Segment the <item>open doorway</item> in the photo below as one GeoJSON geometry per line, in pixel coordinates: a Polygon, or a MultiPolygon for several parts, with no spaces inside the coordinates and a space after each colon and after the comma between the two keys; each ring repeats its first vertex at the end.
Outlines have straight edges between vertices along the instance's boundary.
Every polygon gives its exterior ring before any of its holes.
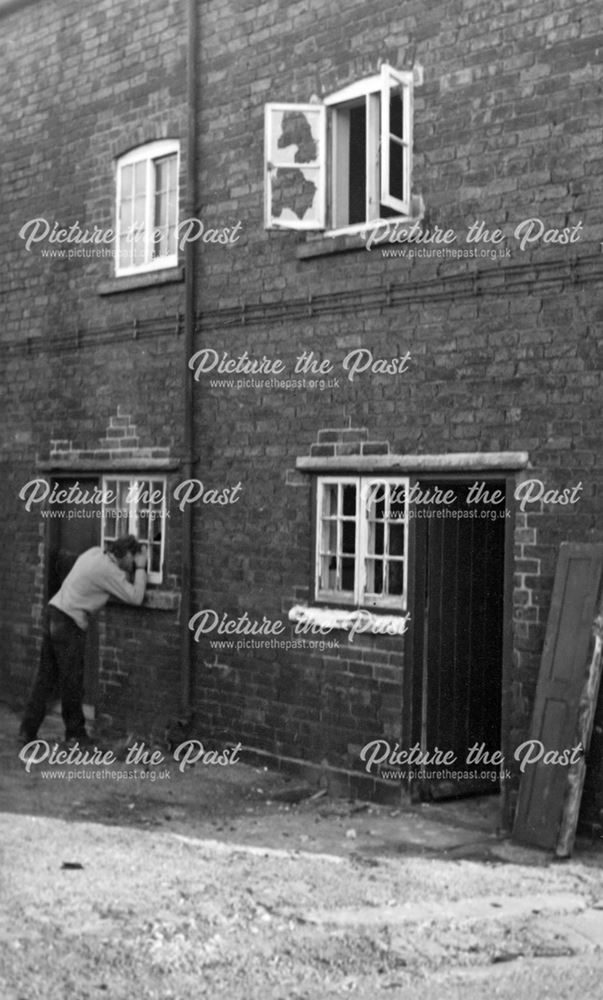
{"type": "Polygon", "coordinates": [[[429,754],[437,749],[454,754],[454,763],[442,767],[429,765],[411,785],[412,798],[450,798],[476,794],[491,794],[499,791],[498,766],[488,763],[493,753],[501,751],[505,576],[506,488],[505,479],[489,480],[477,501],[474,477],[417,481],[415,494],[420,500],[410,504],[411,528],[414,536],[412,685],[412,738],[429,754]],[[468,763],[469,751],[477,746],[481,752],[475,750],[468,763]],[[449,502],[441,502],[445,493],[449,502]]]}
{"type": "MultiPolygon", "coordinates": [[[[46,600],[50,599],[58,590],[79,555],[89,548],[100,544],[100,508],[98,503],[55,503],[52,509],[53,517],[47,520],[46,600]]],[[[84,713],[87,719],[94,719],[97,696],[98,662],[98,628],[95,619],[91,617],[86,636],[86,646],[84,680],[84,713]]],[[[80,480],[62,478],[53,480],[52,484],[57,496],[68,495],[70,488],[79,486],[82,492],[92,492],[97,483],[96,479],[86,479],[84,489],[80,480]]]]}

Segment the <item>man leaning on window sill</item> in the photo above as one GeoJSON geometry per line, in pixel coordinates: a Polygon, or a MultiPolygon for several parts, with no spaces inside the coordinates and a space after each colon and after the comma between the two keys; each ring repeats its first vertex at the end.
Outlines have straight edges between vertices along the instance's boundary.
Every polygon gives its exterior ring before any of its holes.
{"type": "Polygon", "coordinates": [[[112,595],[131,605],[142,605],[147,583],[147,549],[131,534],[108,544],[106,553],[99,547],[90,548],[78,557],[59,590],[50,600],[44,616],[43,637],[39,666],[23,717],[19,734],[22,742],[27,743],[36,739],[38,730],[45,716],[47,703],[58,683],[60,693],[66,741],[78,741],[80,745],[90,745],[82,705],[83,696],[85,641],[90,616],[99,613],[112,595]],[[134,581],[130,582],[127,575],[134,571],[134,581]]]}

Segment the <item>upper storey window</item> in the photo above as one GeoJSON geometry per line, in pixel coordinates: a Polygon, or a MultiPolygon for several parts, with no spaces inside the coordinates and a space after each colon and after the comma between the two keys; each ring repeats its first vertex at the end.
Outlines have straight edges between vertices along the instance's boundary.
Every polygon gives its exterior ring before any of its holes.
{"type": "Polygon", "coordinates": [[[116,216],[117,240],[116,275],[129,275],[174,266],[178,263],[177,244],[179,145],[176,140],[161,140],[135,148],[120,158],[117,163],[117,193],[116,216]]]}
{"type": "Polygon", "coordinates": [[[411,210],[413,72],[398,71],[384,64],[380,73],[353,84],[326,98],[322,104],[267,104],[266,109],[265,149],[266,169],[266,228],[359,231],[389,218],[410,218],[411,210]]]}

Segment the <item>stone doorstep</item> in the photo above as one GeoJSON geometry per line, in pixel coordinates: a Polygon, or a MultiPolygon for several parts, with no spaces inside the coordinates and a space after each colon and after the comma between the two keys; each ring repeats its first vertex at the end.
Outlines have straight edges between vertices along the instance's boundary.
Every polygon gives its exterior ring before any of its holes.
{"type": "MultiPolygon", "coordinates": [[[[574,893],[556,893],[527,896],[504,896],[471,898],[452,902],[446,901],[441,902],[411,903],[395,906],[344,908],[335,910],[311,911],[304,915],[306,921],[314,924],[379,926],[386,925],[433,923],[446,921],[467,922],[513,918],[536,917],[542,914],[581,914],[586,908],[585,898],[574,893]]],[[[603,913],[599,913],[601,929],[603,935],[603,913]]]]}
{"type": "Polygon", "coordinates": [[[417,823],[412,815],[397,817],[396,831],[389,830],[387,835],[388,847],[402,854],[415,852],[453,857],[461,859],[469,858],[473,860],[482,854],[494,856],[500,841],[496,834],[483,834],[477,837],[468,836],[467,830],[441,824],[417,823]]]}

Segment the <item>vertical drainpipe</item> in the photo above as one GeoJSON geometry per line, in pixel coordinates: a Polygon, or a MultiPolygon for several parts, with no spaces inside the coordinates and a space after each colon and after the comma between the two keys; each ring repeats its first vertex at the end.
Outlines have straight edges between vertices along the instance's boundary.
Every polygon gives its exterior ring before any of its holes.
{"type": "MultiPolygon", "coordinates": [[[[183,480],[193,479],[194,462],[194,401],[192,373],[187,364],[194,351],[194,342],[196,318],[196,293],[195,254],[196,242],[188,241],[185,247],[185,298],[183,363],[184,441],[183,480]]],[[[187,163],[185,218],[195,217],[197,213],[197,94],[199,38],[197,0],[188,0],[187,27],[187,163]]],[[[186,503],[182,516],[181,604],[180,608],[181,706],[183,713],[188,714],[191,708],[192,696],[192,637],[188,625],[191,615],[192,565],[193,558],[192,505],[186,503]]]]}

